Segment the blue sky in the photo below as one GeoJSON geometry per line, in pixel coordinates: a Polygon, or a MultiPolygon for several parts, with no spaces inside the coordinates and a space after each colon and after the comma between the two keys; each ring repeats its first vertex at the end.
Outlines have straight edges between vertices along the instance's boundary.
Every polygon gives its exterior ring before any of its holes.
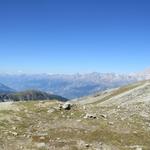
{"type": "Polygon", "coordinates": [[[150,8],[150,0],[70,0],[5,0],[1,0],[0,5],[0,72],[7,72],[14,73],[20,71],[28,73],[74,73],[79,72],[83,73],[92,72],[132,72],[142,70],[150,66],[150,8]]]}

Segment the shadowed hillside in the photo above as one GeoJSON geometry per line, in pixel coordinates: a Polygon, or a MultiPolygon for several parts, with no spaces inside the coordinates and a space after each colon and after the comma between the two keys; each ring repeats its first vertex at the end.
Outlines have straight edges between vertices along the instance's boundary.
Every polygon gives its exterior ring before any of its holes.
{"type": "Polygon", "coordinates": [[[45,92],[33,90],[29,90],[21,92],[17,92],[6,94],[0,94],[0,101],[24,101],[39,100],[54,100],[63,101],[67,101],[67,99],[57,95],[49,94],[45,92]]]}

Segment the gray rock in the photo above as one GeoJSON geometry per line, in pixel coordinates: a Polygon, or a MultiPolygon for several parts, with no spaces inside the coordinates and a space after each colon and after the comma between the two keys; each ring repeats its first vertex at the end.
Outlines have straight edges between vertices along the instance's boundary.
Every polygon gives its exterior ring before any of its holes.
{"type": "Polygon", "coordinates": [[[88,148],[91,146],[89,144],[85,144],[85,147],[88,148]]]}
{"type": "Polygon", "coordinates": [[[84,118],[85,119],[89,119],[87,118],[92,119],[96,119],[97,118],[96,115],[92,114],[86,114],[84,118]]]}
{"type": "Polygon", "coordinates": [[[43,137],[40,137],[40,140],[45,140],[45,137],[41,136],[43,137]]]}
{"type": "Polygon", "coordinates": [[[72,116],[75,114],[73,113],[69,114],[72,116]]]}
{"type": "Polygon", "coordinates": [[[55,110],[54,108],[50,108],[48,111],[48,113],[52,113],[56,111],[55,110]]]}
{"type": "Polygon", "coordinates": [[[86,110],[86,106],[83,106],[83,110],[86,110]]]}
{"type": "Polygon", "coordinates": [[[112,122],[108,122],[109,125],[114,125],[114,123],[112,122]]]}
{"type": "Polygon", "coordinates": [[[16,127],[12,127],[13,130],[16,130],[18,128],[16,127]]]}
{"type": "Polygon", "coordinates": [[[11,132],[10,130],[10,132],[13,136],[17,136],[19,134],[16,132],[11,132]]]}
{"type": "Polygon", "coordinates": [[[81,122],[83,120],[77,120],[77,122],[81,122]]]}
{"type": "Polygon", "coordinates": [[[58,108],[56,109],[61,110],[62,108],[62,104],[59,104],[58,108]]]}
{"type": "Polygon", "coordinates": [[[44,143],[37,143],[37,147],[39,148],[43,148],[47,145],[44,143]]]}
{"type": "Polygon", "coordinates": [[[107,118],[107,115],[103,114],[101,114],[102,119],[103,118],[107,118]]]}
{"type": "Polygon", "coordinates": [[[135,146],[130,146],[130,148],[137,150],[142,150],[143,148],[142,147],[138,145],[133,145],[135,146]]]}

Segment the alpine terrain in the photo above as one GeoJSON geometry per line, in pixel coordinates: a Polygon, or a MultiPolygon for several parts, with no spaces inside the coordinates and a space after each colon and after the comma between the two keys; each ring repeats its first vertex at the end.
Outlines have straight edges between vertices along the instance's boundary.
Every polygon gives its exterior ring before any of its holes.
{"type": "Polygon", "coordinates": [[[75,99],[70,102],[60,102],[56,100],[52,101],[41,101],[19,102],[9,102],[1,103],[0,108],[0,149],[3,150],[48,150],[150,150],[150,81],[148,80],[128,85],[123,87],[111,89],[88,96],[83,98],[75,99]]]}

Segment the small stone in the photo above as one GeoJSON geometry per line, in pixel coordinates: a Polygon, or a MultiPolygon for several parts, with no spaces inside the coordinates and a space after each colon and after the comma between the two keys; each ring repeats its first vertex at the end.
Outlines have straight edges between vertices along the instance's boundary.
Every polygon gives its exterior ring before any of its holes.
{"type": "Polygon", "coordinates": [[[45,140],[45,137],[40,137],[40,140],[45,140]]]}
{"type": "Polygon", "coordinates": [[[129,147],[135,150],[143,150],[143,148],[142,147],[138,145],[133,145],[135,146],[131,146],[129,147]]]}
{"type": "Polygon", "coordinates": [[[110,125],[114,125],[114,123],[112,122],[107,123],[110,125]]]}
{"type": "Polygon", "coordinates": [[[19,134],[16,132],[11,132],[13,136],[17,136],[19,134]]]}
{"type": "Polygon", "coordinates": [[[86,106],[83,106],[83,110],[86,110],[86,106]]]}
{"type": "Polygon", "coordinates": [[[103,114],[101,114],[102,119],[103,118],[107,118],[107,115],[103,114]]]}
{"type": "Polygon", "coordinates": [[[133,131],[133,134],[137,134],[137,131],[133,131]]]}
{"type": "Polygon", "coordinates": [[[15,130],[18,128],[16,127],[11,128],[14,130],[15,130]]]}
{"type": "Polygon", "coordinates": [[[138,147],[134,150],[142,150],[142,148],[140,147],[138,147]]]}
{"type": "Polygon", "coordinates": [[[117,109],[120,109],[122,107],[118,106],[117,105],[117,109]]]}
{"type": "Polygon", "coordinates": [[[27,135],[27,138],[31,138],[31,135],[27,135]]]}
{"type": "Polygon", "coordinates": [[[56,111],[54,110],[56,109],[52,108],[47,111],[48,113],[52,113],[56,111]]]}
{"type": "Polygon", "coordinates": [[[37,143],[37,147],[39,148],[43,148],[47,145],[44,143],[37,143]]]}
{"type": "Polygon", "coordinates": [[[88,148],[91,146],[88,144],[86,144],[85,147],[88,148]]]}
{"type": "Polygon", "coordinates": [[[124,118],[121,118],[121,121],[124,121],[124,118]]]}
{"type": "Polygon", "coordinates": [[[77,120],[77,122],[81,122],[83,120],[77,120]]]}
{"type": "Polygon", "coordinates": [[[28,113],[28,110],[24,110],[25,113],[28,113]]]}

